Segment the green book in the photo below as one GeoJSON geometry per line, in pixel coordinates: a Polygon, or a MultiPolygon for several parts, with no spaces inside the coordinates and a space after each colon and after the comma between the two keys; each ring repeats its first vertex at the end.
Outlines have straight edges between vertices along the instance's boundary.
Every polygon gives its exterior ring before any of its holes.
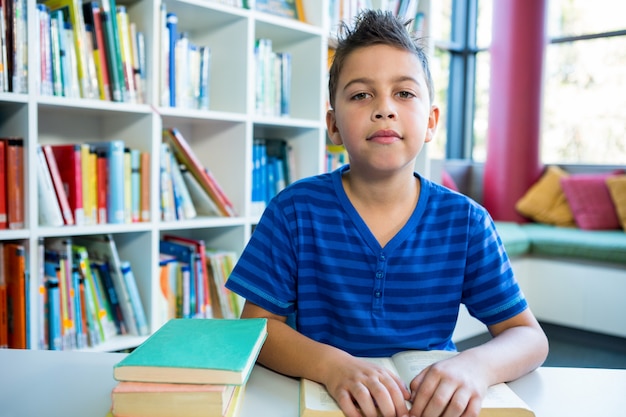
{"type": "Polygon", "coordinates": [[[171,319],[147,339],[147,340],[114,366],[114,378],[119,381],[128,381],[174,383],[243,385],[247,380],[267,335],[267,320],[260,318],[256,319],[171,319]]]}

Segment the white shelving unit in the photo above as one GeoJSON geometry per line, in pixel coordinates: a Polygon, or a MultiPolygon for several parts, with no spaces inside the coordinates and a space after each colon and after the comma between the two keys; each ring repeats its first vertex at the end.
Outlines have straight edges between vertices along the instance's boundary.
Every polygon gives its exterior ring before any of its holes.
{"type": "MultiPolygon", "coordinates": [[[[160,237],[166,233],[204,239],[207,247],[231,250],[241,253],[258,219],[251,204],[252,154],[253,137],[285,137],[295,152],[295,180],[324,171],[326,136],[325,130],[327,53],[329,33],[328,0],[304,0],[306,23],[246,9],[236,8],[205,0],[118,0],[116,4],[126,6],[130,18],[145,35],[148,67],[146,103],[141,105],[39,95],[37,77],[39,72],[37,24],[32,17],[28,22],[28,45],[29,65],[28,94],[0,93],[0,136],[19,136],[25,138],[25,229],[0,231],[0,241],[20,240],[27,246],[27,266],[31,282],[35,281],[38,267],[37,248],[39,239],[112,233],[121,257],[131,262],[151,332],[156,329],[160,237]],[[37,145],[97,141],[108,141],[122,138],[127,146],[151,153],[151,222],[86,226],[42,227],[38,225],[38,200],[35,170],[37,145]],[[160,220],[159,199],[159,147],[162,127],[175,127],[180,130],[204,165],[211,170],[237,209],[238,217],[201,217],[186,221],[165,222],[160,220]],[[158,59],[159,51],[158,30],[160,3],[178,16],[178,30],[188,32],[192,42],[211,46],[210,110],[205,111],[159,107],[158,59]],[[288,118],[255,116],[254,57],[255,40],[262,37],[272,39],[273,51],[290,51],[292,58],[291,114],[288,118]]],[[[145,337],[119,336],[89,350],[114,351],[137,346],[145,337]]],[[[29,338],[36,341],[37,317],[32,313],[29,320],[29,338]]],[[[34,307],[37,294],[36,285],[29,285],[29,304],[34,307]]],[[[36,16],[37,0],[28,0],[28,17],[36,16]]],[[[427,167],[425,155],[417,165],[421,173],[427,167]]]]}
{"type": "MultiPolygon", "coordinates": [[[[322,172],[325,146],[325,80],[327,44],[326,1],[305,0],[307,23],[201,0],[163,0],[168,12],[175,12],[179,19],[178,30],[188,32],[191,41],[211,47],[210,111],[160,107],[158,97],[158,32],[160,1],[146,0],[118,0],[117,4],[126,6],[131,19],[146,36],[148,70],[147,103],[139,105],[91,100],[43,96],[39,94],[36,76],[39,72],[37,28],[34,18],[29,20],[29,94],[0,93],[0,136],[20,136],[25,139],[26,219],[24,230],[0,230],[0,241],[21,240],[27,247],[27,267],[32,283],[37,275],[37,245],[40,238],[112,233],[121,257],[131,261],[140,294],[152,332],[156,330],[156,298],[158,289],[158,243],[162,234],[169,233],[204,239],[208,247],[233,250],[240,255],[259,217],[251,212],[252,141],[257,134],[286,138],[295,150],[297,179],[322,172]],[[38,226],[38,200],[35,170],[37,145],[123,139],[127,146],[151,153],[151,221],[144,223],[51,228],[38,226]],[[237,209],[239,216],[232,218],[202,217],[187,221],[166,222],[160,221],[159,200],[159,148],[162,127],[175,127],[180,130],[204,165],[212,171],[237,209]],[[272,38],[273,50],[291,52],[293,60],[291,115],[287,118],[268,118],[254,115],[254,43],[260,37],[272,38]]],[[[144,339],[134,336],[120,336],[91,349],[110,351],[137,346],[144,339]]],[[[35,341],[37,322],[33,313],[29,322],[29,337],[35,341]]],[[[36,16],[36,0],[28,0],[28,16],[36,16]]],[[[32,306],[37,295],[35,286],[31,284],[29,296],[32,306]]]]}

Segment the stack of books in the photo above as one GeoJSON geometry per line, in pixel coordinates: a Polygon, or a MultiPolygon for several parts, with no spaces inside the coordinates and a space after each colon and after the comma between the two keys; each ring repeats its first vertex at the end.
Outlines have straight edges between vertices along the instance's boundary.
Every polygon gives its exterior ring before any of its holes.
{"type": "Polygon", "coordinates": [[[239,415],[246,383],[267,335],[267,319],[171,319],[114,367],[114,378],[119,381],[112,391],[112,416],[131,417],[233,417],[239,415]]]}

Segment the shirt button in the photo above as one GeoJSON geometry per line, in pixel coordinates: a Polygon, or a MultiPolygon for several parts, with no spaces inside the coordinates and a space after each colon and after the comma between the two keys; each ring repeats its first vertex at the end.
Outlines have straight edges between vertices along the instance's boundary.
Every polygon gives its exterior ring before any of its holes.
{"type": "Polygon", "coordinates": [[[384,274],[380,271],[377,271],[376,276],[377,279],[382,279],[383,275],[384,274]]]}
{"type": "Polygon", "coordinates": [[[381,291],[377,290],[374,294],[376,298],[380,298],[382,294],[381,291]]]}

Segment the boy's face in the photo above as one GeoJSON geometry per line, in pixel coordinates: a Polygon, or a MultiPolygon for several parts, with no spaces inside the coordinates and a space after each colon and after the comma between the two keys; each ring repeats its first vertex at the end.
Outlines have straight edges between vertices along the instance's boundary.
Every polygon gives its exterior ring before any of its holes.
{"type": "Polygon", "coordinates": [[[435,132],[439,113],[437,106],[431,107],[427,85],[419,59],[413,53],[385,45],[376,45],[358,49],[346,58],[338,79],[334,110],[329,111],[326,118],[329,135],[334,144],[344,144],[349,155],[351,170],[364,168],[372,175],[374,171],[390,173],[409,166],[412,172],[415,159],[425,143],[431,141],[435,132]]]}

